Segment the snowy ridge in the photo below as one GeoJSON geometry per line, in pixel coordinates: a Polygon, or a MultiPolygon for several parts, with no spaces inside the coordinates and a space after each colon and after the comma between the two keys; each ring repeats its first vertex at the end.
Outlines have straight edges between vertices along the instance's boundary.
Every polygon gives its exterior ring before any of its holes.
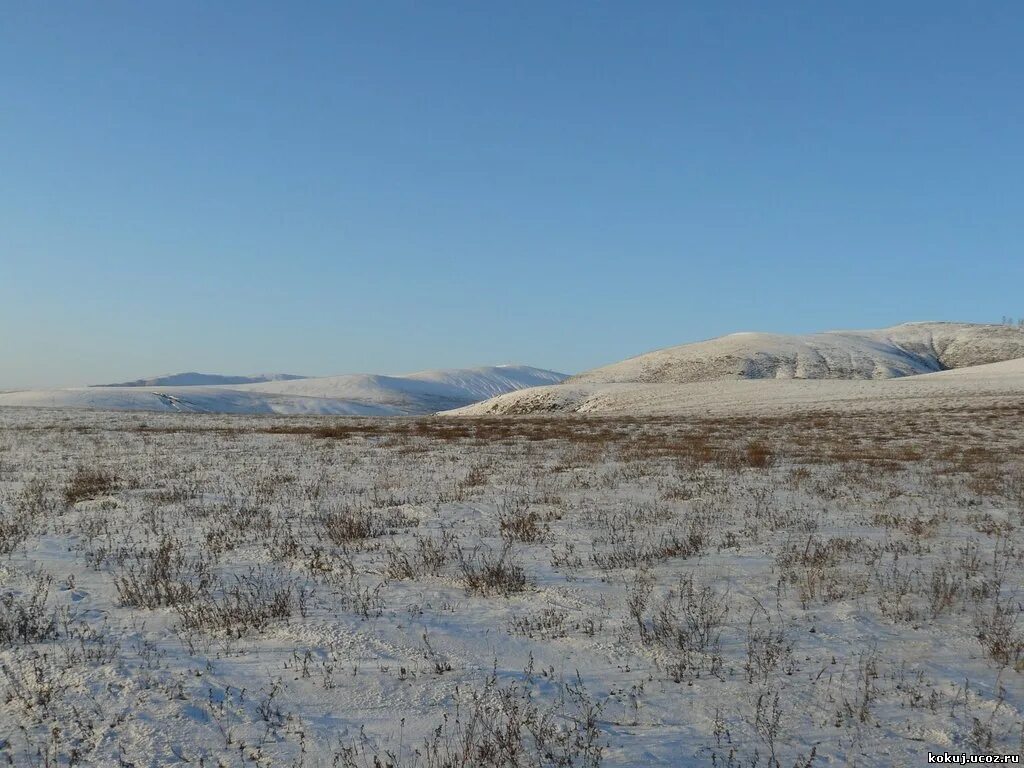
{"type": "Polygon", "coordinates": [[[373,415],[388,416],[401,414],[397,409],[343,400],[301,397],[250,392],[226,387],[187,386],[152,389],[141,387],[110,387],[20,391],[0,395],[0,406],[152,411],[207,413],[305,415],[373,415]]]}
{"type": "Polygon", "coordinates": [[[566,378],[563,374],[525,366],[495,366],[477,368],[429,371],[402,376],[356,375],[273,381],[233,386],[168,386],[162,387],[114,386],[45,390],[26,390],[0,394],[0,406],[19,406],[244,414],[394,416],[426,414],[459,407],[520,388],[560,382],[566,378]]]}
{"type": "Polygon", "coordinates": [[[302,379],[307,377],[297,375],[281,373],[257,374],[246,376],[239,376],[199,373],[195,371],[138,379],[123,383],[91,385],[95,387],[157,387],[180,386],[208,386],[233,385],[302,379]]]}
{"type": "Polygon", "coordinates": [[[943,406],[954,407],[968,402],[1019,403],[1024,399],[1024,332],[1005,326],[934,323],[919,323],[876,331],[836,332],[793,337],[764,334],[739,334],[651,353],[572,377],[562,384],[518,391],[450,412],[455,415],[505,415],[559,413],[597,413],[647,415],[669,415],[699,413],[765,413],[812,408],[843,408],[891,410],[943,406]]]}
{"type": "Polygon", "coordinates": [[[306,379],[286,382],[271,382],[240,387],[243,391],[272,393],[308,397],[343,399],[388,406],[424,413],[456,407],[527,387],[561,383],[567,376],[556,372],[524,366],[507,365],[461,369],[433,370],[398,376],[360,374],[306,379]]]}
{"type": "Polygon", "coordinates": [[[725,379],[887,379],[1024,357],[1024,331],[1009,326],[953,323],[910,323],[879,330],[830,332],[801,335],[754,333],[734,334],[648,353],[572,377],[570,382],[611,383],[685,383],[725,379]]]}
{"type": "Polygon", "coordinates": [[[792,379],[729,380],[678,384],[614,383],[572,383],[521,390],[445,413],[459,416],[566,414],[570,413],[641,416],[774,415],[804,410],[827,411],[867,411],[890,412],[955,409],[966,407],[1018,406],[1024,403],[1024,358],[922,375],[880,380],[792,379]]]}

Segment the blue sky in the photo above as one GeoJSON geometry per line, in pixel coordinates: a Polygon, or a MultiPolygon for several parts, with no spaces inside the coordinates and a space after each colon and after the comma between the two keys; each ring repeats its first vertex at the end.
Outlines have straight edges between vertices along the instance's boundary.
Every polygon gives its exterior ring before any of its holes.
{"type": "Polygon", "coordinates": [[[740,330],[792,332],[874,326],[924,319],[998,321],[1003,314],[1024,315],[1024,5],[1014,2],[557,3],[516,3],[136,3],[4,3],[0,8],[0,387],[93,383],[180,370],[240,373],[274,370],[300,373],[385,372],[516,361],[573,372],[655,348],[740,330]]]}

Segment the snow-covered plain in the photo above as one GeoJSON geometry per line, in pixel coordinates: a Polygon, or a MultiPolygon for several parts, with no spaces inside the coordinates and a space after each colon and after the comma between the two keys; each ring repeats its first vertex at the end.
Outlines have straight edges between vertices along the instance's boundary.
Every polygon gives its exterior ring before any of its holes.
{"type": "MultiPolygon", "coordinates": [[[[0,408],[0,760],[16,765],[373,766],[707,766],[924,765],[929,751],[1019,754],[1024,738],[1024,429],[1024,401],[966,395],[955,402],[914,398],[881,413],[860,406],[817,412],[803,403],[749,416],[351,419],[0,408]]],[[[1015,377],[1016,365],[1002,364],[989,378],[1015,377]]],[[[971,376],[959,370],[926,378],[947,381],[971,376]]]]}
{"type": "Polygon", "coordinates": [[[1024,743],[1024,375],[1020,331],[989,326],[914,324],[893,329],[792,338],[745,334],[655,353],[572,378],[520,366],[434,372],[402,376],[346,376],[225,386],[113,387],[0,394],[0,425],[0,765],[445,767],[699,765],[759,768],[927,764],[927,752],[1020,754],[1024,743]],[[461,406],[439,418],[343,418],[347,416],[411,416],[461,406]]]}
{"type": "Polygon", "coordinates": [[[225,386],[113,386],[19,391],[0,394],[0,406],[16,406],[212,413],[307,415],[401,416],[426,414],[462,406],[521,388],[556,383],[566,378],[563,374],[527,366],[510,365],[420,372],[403,376],[359,375],[274,380],[225,386]]]}

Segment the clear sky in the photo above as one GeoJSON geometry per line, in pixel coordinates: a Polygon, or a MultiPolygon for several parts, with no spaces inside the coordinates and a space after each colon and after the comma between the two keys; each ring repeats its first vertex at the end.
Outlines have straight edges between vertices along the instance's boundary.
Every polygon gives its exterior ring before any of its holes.
{"type": "Polygon", "coordinates": [[[1024,4],[1018,2],[415,2],[131,2],[6,2],[0,5],[0,387],[94,383],[182,370],[240,374],[264,371],[324,374],[520,362],[573,372],[656,348],[740,330],[799,332],[933,319],[989,321],[1024,313],[1024,4]]]}

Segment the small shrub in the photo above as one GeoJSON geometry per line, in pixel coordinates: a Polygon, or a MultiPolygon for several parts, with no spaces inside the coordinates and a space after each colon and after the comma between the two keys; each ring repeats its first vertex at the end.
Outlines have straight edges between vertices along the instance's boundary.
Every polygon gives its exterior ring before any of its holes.
{"type": "Polygon", "coordinates": [[[498,594],[506,596],[524,591],[528,585],[524,568],[513,556],[510,545],[506,544],[496,556],[490,549],[474,547],[468,554],[459,546],[456,551],[467,591],[481,595],[498,594]]]}
{"type": "Polygon", "coordinates": [[[337,546],[343,546],[352,542],[394,534],[398,529],[411,527],[418,524],[418,520],[407,515],[397,509],[382,511],[364,507],[342,506],[320,515],[319,522],[326,537],[337,546]]]}
{"type": "Polygon", "coordinates": [[[605,750],[604,739],[599,723],[603,707],[592,700],[580,678],[558,686],[558,695],[547,704],[538,700],[538,689],[530,669],[523,683],[500,684],[496,674],[491,674],[480,689],[470,691],[461,697],[454,716],[446,716],[420,746],[409,750],[378,752],[365,741],[343,748],[335,763],[342,768],[365,768],[372,765],[393,768],[453,768],[457,766],[484,768],[600,768],[605,750]]]}
{"type": "Polygon", "coordinates": [[[70,506],[84,500],[97,498],[108,494],[116,487],[117,479],[113,474],[97,469],[88,469],[80,466],[66,483],[64,490],[64,499],[66,504],[70,506]]]}
{"type": "Polygon", "coordinates": [[[720,594],[708,585],[696,585],[691,574],[681,579],[677,588],[671,590],[658,602],[651,601],[651,583],[640,577],[627,596],[627,607],[637,625],[641,640],[645,645],[660,647],[670,655],[666,666],[674,681],[679,682],[694,674],[698,675],[705,670],[714,675],[721,673],[723,663],[720,638],[730,608],[728,593],[720,594]]]}
{"type": "Polygon", "coordinates": [[[55,612],[47,609],[47,600],[52,579],[46,575],[38,574],[28,594],[17,596],[12,592],[0,595],[0,647],[7,646],[32,644],[55,638],[57,634],[58,620],[55,612]]]}
{"type": "Polygon", "coordinates": [[[536,543],[542,540],[546,531],[546,527],[542,523],[540,514],[534,510],[513,509],[499,513],[499,528],[502,538],[510,542],[536,543]]]}
{"type": "Polygon", "coordinates": [[[673,531],[664,533],[655,538],[650,534],[640,536],[636,530],[631,528],[618,535],[612,534],[607,548],[597,548],[596,544],[591,556],[592,563],[603,570],[645,567],[659,561],[675,557],[686,558],[698,555],[705,549],[706,539],[702,526],[693,523],[686,534],[682,536],[673,531]]]}
{"type": "Polygon", "coordinates": [[[206,591],[213,581],[206,561],[186,558],[178,541],[165,535],[155,550],[137,551],[114,579],[121,605],[149,609],[165,606],[173,607],[195,600],[206,591]]]}
{"type": "Polygon", "coordinates": [[[385,573],[388,578],[399,580],[411,580],[424,576],[438,576],[452,557],[452,536],[446,529],[439,538],[415,535],[413,548],[411,552],[398,545],[388,547],[386,551],[387,562],[385,566],[385,573]]]}
{"type": "Polygon", "coordinates": [[[761,441],[755,440],[749,442],[745,448],[743,456],[745,464],[751,468],[764,469],[772,465],[774,458],[773,454],[769,446],[761,441]]]}
{"type": "Polygon", "coordinates": [[[295,612],[301,598],[293,583],[274,574],[252,568],[248,574],[233,576],[218,588],[207,591],[187,602],[180,603],[176,606],[184,629],[223,632],[230,636],[240,637],[247,632],[265,629],[272,621],[289,618],[295,612]]]}
{"type": "Polygon", "coordinates": [[[1022,611],[1021,606],[995,599],[992,603],[991,610],[980,614],[978,618],[978,639],[988,655],[1000,665],[1012,667],[1018,671],[1024,671],[1024,631],[1018,626],[1022,611]]]}

